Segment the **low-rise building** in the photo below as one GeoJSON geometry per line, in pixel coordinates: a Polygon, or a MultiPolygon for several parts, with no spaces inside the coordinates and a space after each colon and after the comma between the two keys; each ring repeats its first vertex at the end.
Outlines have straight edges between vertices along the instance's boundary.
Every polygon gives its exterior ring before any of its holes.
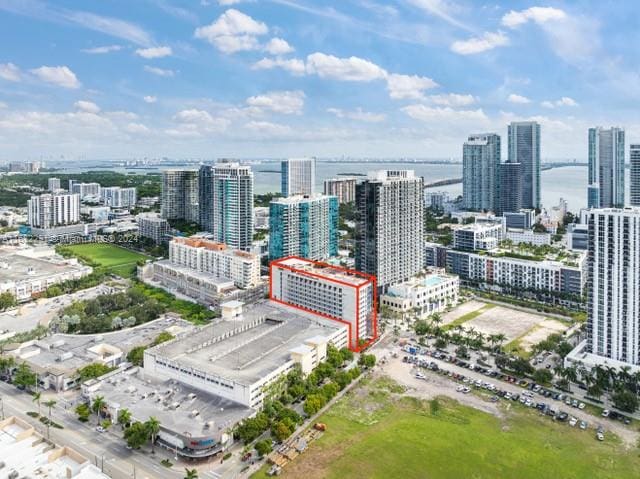
{"type": "Polygon", "coordinates": [[[513,244],[528,243],[536,246],[549,245],[551,244],[552,236],[550,233],[538,233],[528,229],[508,229],[506,233],[506,239],[511,241],[513,244]]]}
{"type": "Polygon", "coordinates": [[[349,328],[349,348],[358,352],[377,337],[376,306],[376,286],[374,277],[355,271],[325,263],[321,263],[301,258],[291,257],[272,262],[270,266],[270,299],[347,324],[349,328]]]}
{"type": "Polygon", "coordinates": [[[510,228],[521,229],[531,229],[535,223],[535,210],[531,209],[522,209],[517,212],[504,212],[503,216],[505,221],[505,226],[508,230],[510,228]]]}
{"type": "Polygon", "coordinates": [[[475,223],[469,224],[455,230],[454,232],[453,247],[456,249],[469,251],[484,250],[490,250],[496,248],[503,237],[503,229],[502,225],[491,222],[485,223],[475,223]]]}
{"type": "Polygon", "coordinates": [[[447,247],[439,243],[425,242],[425,268],[445,268],[446,264],[446,257],[447,247]]]}
{"type": "Polygon", "coordinates": [[[387,308],[391,311],[405,317],[414,317],[423,318],[432,314],[444,312],[447,307],[457,304],[459,293],[459,278],[454,275],[447,274],[443,271],[429,272],[424,275],[417,276],[406,282],[391,286],[385,294],[380,297],[380,305],[387,308]]]}

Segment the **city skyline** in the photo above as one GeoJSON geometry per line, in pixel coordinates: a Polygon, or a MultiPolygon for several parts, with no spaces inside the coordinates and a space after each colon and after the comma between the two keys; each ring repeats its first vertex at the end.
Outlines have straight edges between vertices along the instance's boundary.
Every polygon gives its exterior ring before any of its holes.
{"type": "Polygon", "coordinates": [[[149,0],[127,9],[104,5],[79,6],[77,2],[0,1],[0,20],[9,46],[0,57],[0,113],[2,161],[65,155],[69,159],[153,156],[196,157],[376,156],[459,157],[459,145],[470,132],[495,132],[506,138],[506,125],[513,121],[536,120],[545,133],[542,158],[587,158],[587,129],[595,125],[619,125],[625,128],[630,143],[640,136],[640,125],[633,115],[638,77],[633,26],[634,2],[618,2],[615,10],[596,3],[534,2],[500,2],[494,5],[428,0],[313,2],[299,0],[179,2],[175,0],[149,0]]]}

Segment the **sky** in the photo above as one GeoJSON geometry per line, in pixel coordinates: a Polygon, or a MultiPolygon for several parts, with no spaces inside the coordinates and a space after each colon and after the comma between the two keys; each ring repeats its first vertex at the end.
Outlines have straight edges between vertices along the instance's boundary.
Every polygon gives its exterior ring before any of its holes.
{"type": "Polygon", "coordinates": [[[627,144],[640,142],[640,44],[636,0],[580,1],[382,0],[115,0],[88,1],[0,0],[0,161],[46,158],[87,159],[160,157],[213,159],[223,157],[250,158],[280,158],[294,156],[384,158],[460,158],[464,140],[471,133],[496,132],[505,137],[508,122],[533,118],[542,124],[542,159],[586,159],[588,127],[600,125],[626,127],[627,144]]]}

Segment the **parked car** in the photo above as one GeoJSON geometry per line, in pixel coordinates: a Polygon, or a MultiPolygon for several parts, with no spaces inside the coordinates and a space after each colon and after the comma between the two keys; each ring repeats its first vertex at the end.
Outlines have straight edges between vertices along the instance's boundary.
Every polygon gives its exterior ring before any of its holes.
{"type": "Polygon", "coordinates": [[[602,417],[609,417],[610,413],[611,412],[607,409],[604,409],[602,413],[602,417]]]}

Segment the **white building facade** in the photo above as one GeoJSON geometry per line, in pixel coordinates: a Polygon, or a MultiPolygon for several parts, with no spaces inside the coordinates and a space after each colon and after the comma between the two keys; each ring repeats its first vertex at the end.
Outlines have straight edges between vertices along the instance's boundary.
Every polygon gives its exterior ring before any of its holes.
{"type": "Polygon", "coordinates": [[[315,158],[291,158],[281,162],[281,191],[283,196],[287,197],[293,195],[314,195],[315,185],[316,162],[315,158]]]}
{"type": "Polygon", "coordinates": [[[136,188],[134,187],[125,188],[117,187],[106,187],[101,189],[101,199],[105,205],[115,208],[130,208],[135,206],[137,201],[136,188]]]}
{"type": "Polygon", "coordinates": [[[58,226],[77,224],[80,220],[80,195],[76,194],[43,194],[38,196],[32,196],[28,201],[28,224],[32,227],[46,229],[58,226]]]}

